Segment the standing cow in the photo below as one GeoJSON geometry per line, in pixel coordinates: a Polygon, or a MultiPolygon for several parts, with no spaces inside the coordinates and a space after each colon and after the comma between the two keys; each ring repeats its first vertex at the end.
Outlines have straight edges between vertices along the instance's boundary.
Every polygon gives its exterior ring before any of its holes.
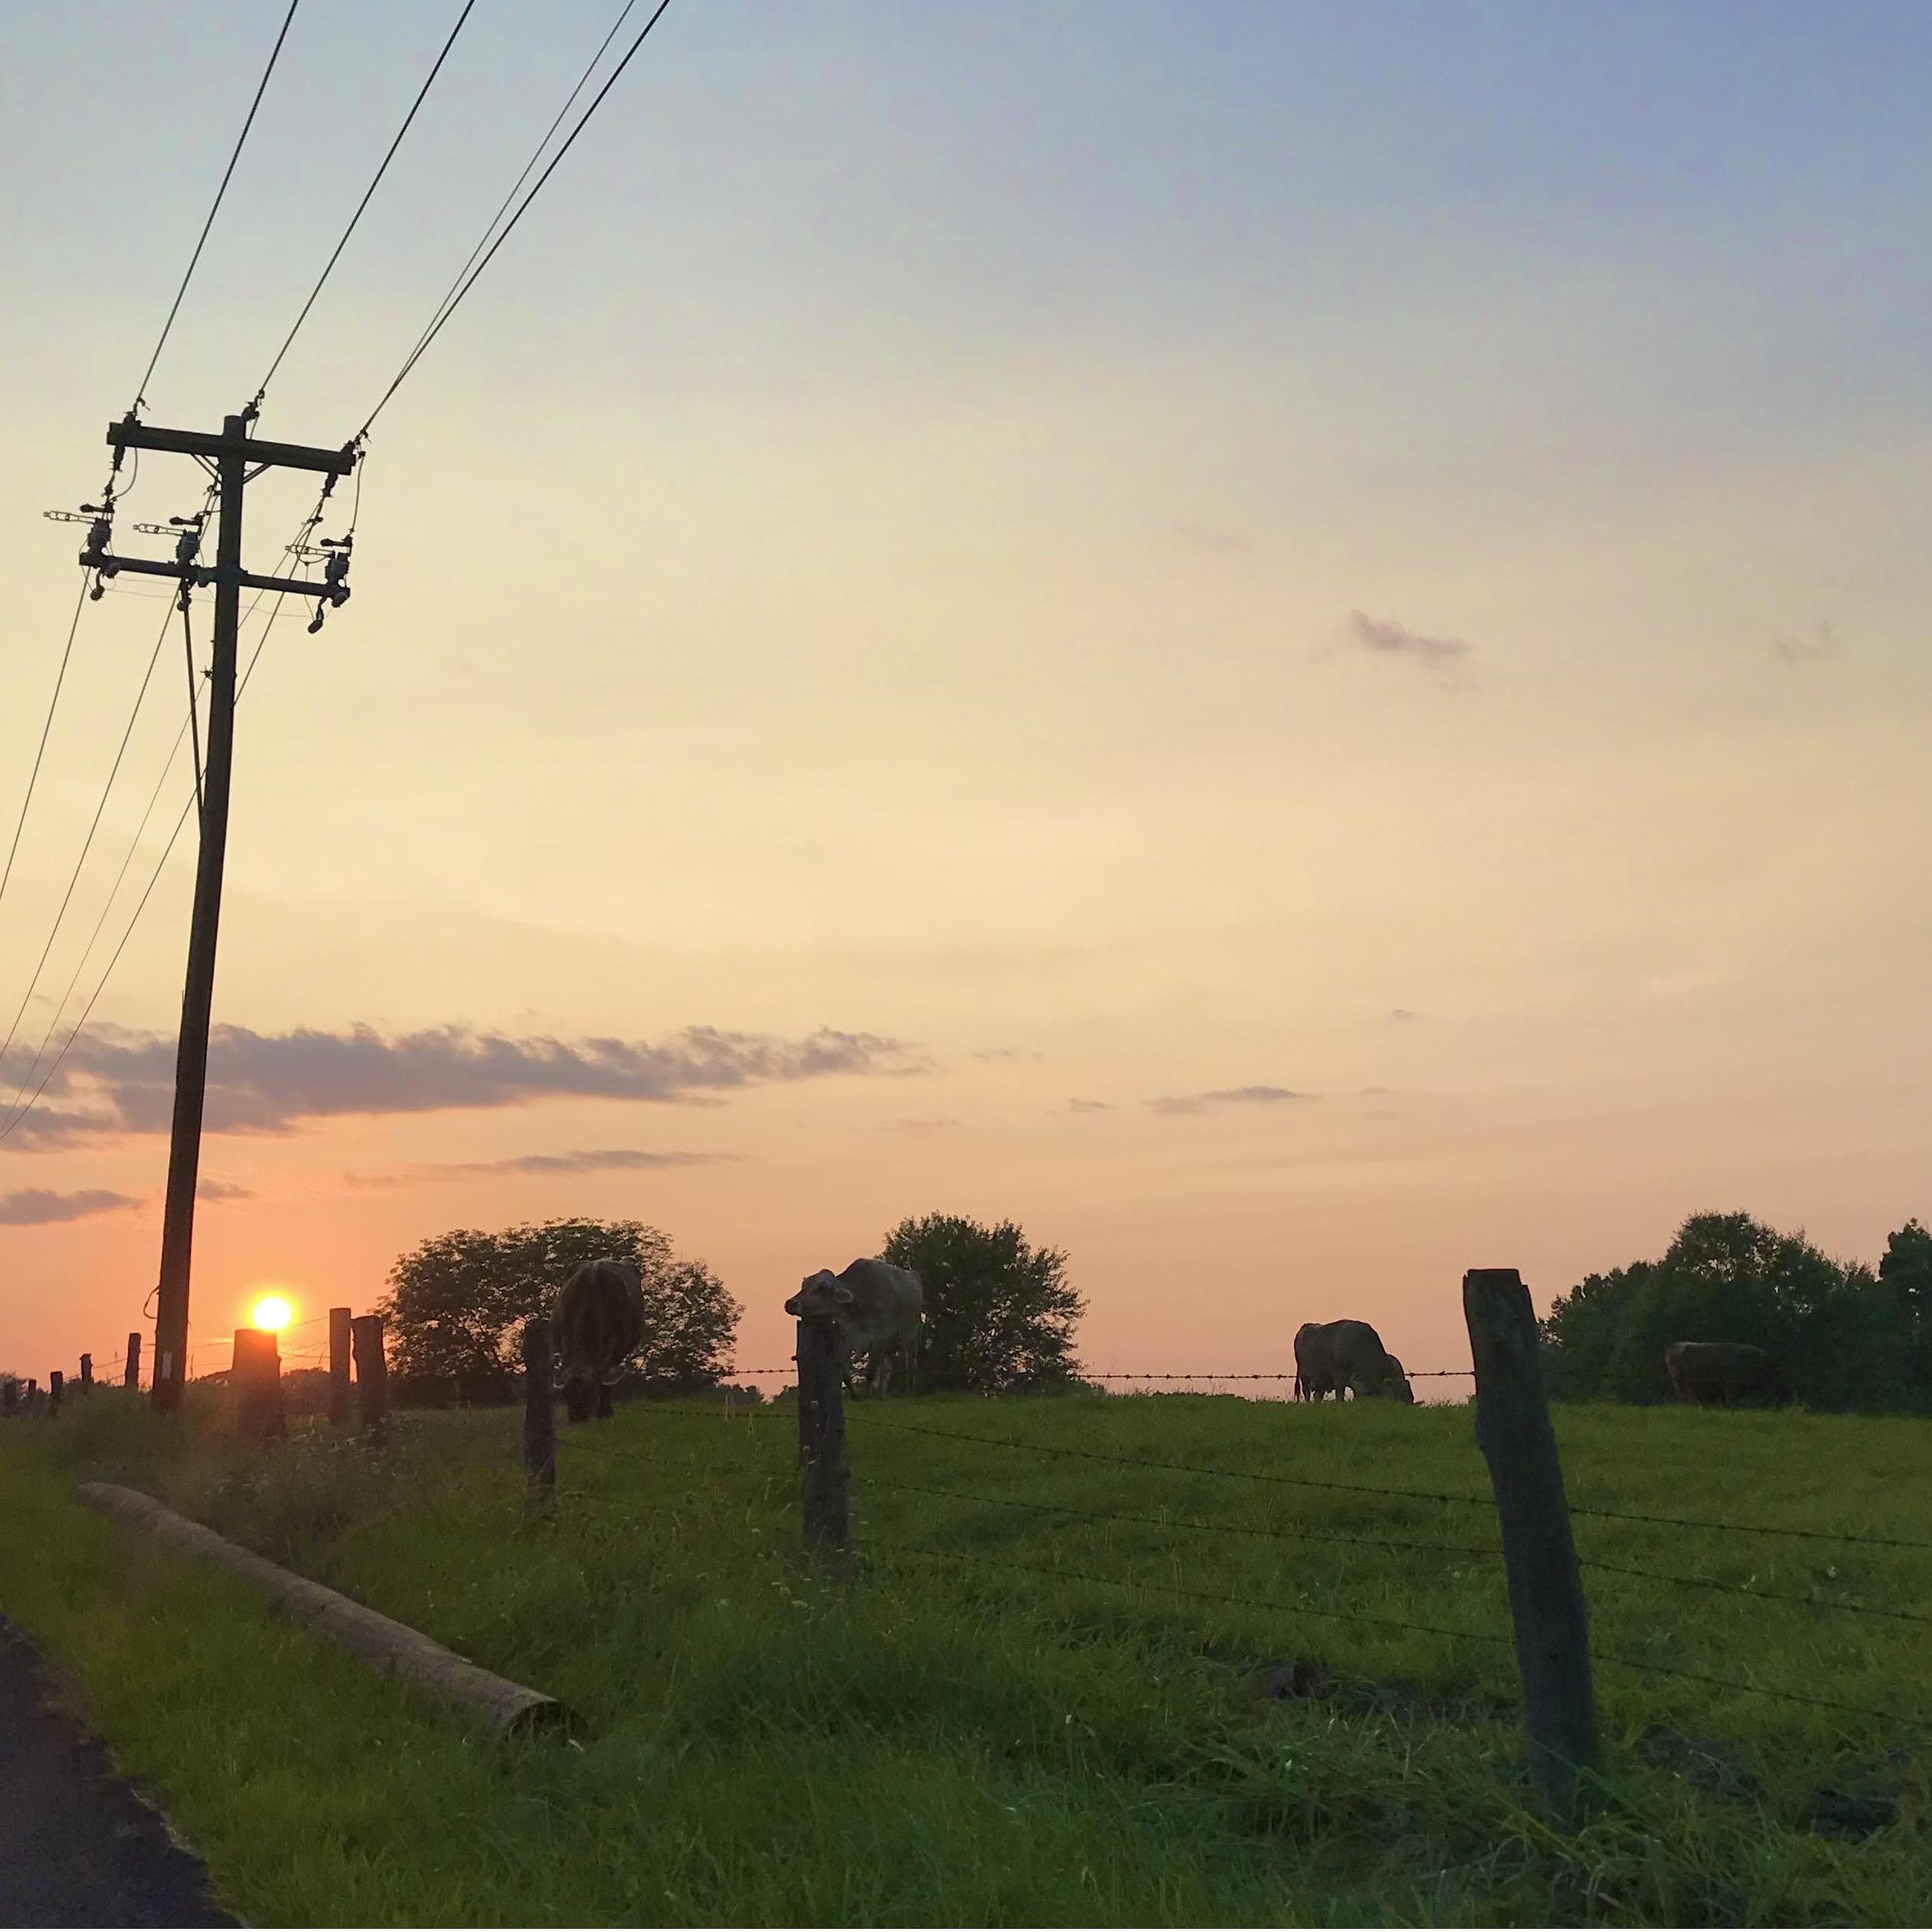
{"type": "Polygon", "coordinates": [[[611,1389],[644,1339],[645,1313],[639,1271],[630,1263],[607,1257],[582,1263],[573,1271],[558,1294],[552,1317],[554,1339],[562,1364],[562,1387],[569,1420],[575,1423],[612,1416],[611,1389]]]}
{"type": "Polygon", "coordinates": [[[1351,1391],[1357,1398],[1385,1397],[1412,1404],[1416,1398],[1400,1361],[1385,1349],[1376,1330],[1366,1322],[1345,1319],[1331,1322],[1304,1324],[1297,1331],[1293,1342],[1297,1366],[1294,1399],[1319,1401],[1331,1393],[1351,1391]]]}
{"type": "Polygon", "coordinates": [[[1663,1360],[1674,1393],[1680,1401],[1727,1407],[1741,1403],[1780,1406],[1791,1402],[1791,1393],[1781,1367],[1766,1351],[1753,1345],[1733,1343],[1680,1341],[1669,1346],[1663,1360]]]}
{"type": "Polygon", "coordinates": [[[862,1357],[865,1362],[864,1386],[868,1394],[883,1394],[899,1379],[908,1394],[915,1390],[923,1316],[923,1287],[916,1273],[873,1258],[854,1261],[838,1275],[824,1269],[806,1278],[797,1293],[783,1305],[794,1317],[829,1318],[839,1330],[843,1380],[850,1390],[856,1364],[862,1357]]]}

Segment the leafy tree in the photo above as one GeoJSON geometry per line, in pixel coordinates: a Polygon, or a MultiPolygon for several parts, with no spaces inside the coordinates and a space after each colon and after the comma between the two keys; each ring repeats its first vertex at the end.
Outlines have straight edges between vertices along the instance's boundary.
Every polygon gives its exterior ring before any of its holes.
{"type": "Polygon", "coordinates": [[[887,1237],[881,1258],[918,1273],[924,1290],[924,1324],[918,1377],[922,1389],[994,1393],[1032,1388],[1066,1388],[1074,1384],[1080,1368],[1072,1354],[1074,1327],[1085,1314],[1085,1300],[1066,1281],[1067,1257],[1062,1250],[1032,1247],[1015,1222],[987,1226],[962,1217],[935,1215],[903,1221],[887,1237]]]}
{"type": "Polygon", "coordinates": [[[1549,1393],[1559,1397],[1586,1399],[1604,1393],[1620,1324],[1631,1299],[1649,1282],[1655,1264],[1641,1263],[1589,1276],[1567,1295],[1558,1297],[1542,1324],[1549,1393]]]}
{"type": "Polygon", "coordinates": [[[1886,1251],[1877,1268],[1877,1279],[1897,1292],[1916,1322],[1932,1321],[1932,1233],[1914,1218],[1888,1237],[1886,1251]]]}
{"type": "Polygon", "coordinates": [[[716,1386],[727,1365],[741,1307],[703,1263],[678,1260],[665,1233],[639,1222],[565,1218],[488,1232],[462,1228],[423,1241],[395,1263],[383,1311],[389,1317],[396,1373],[403,1394],[419,1397],[454,1387],[462,1400],[472,1402],[509,1400],[520,1381],[521,1327],[529,1317],[549,1314],[558,1288],[580,1262],[607,1256],[631,1263],[639,1271],[645,1305],[645,1342],[639,1353],[641,1385],[651,1393],[693,1391],[716,1386]]]}

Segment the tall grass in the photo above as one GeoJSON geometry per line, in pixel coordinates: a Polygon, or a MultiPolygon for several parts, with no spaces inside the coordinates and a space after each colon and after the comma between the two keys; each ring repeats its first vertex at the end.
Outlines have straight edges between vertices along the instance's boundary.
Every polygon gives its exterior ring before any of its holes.
{"type": "MultiPolygon", "coordinates": [[[[861,1405],[850,1417],[859,1580],[834,1588],[798,1559],[794,1435],[784,1419],[656,1404],[564,1436],[556,1519],[526,1513],[510,1413],[407,1417],[389,1459],[310,1428],[266,1458],[237,1453],[218,1413],[167,1424],[104,1407],[0,1435],[0,1605],[66,1661],[117,1750],[158,1788],[243,1916],[277,1923],[1917,1922],[1932,1914],[1926,1748],[1932,1687],[1924,1627],[1590,1572],[1609,1760],[1599,1811],[1575,1831],[1539,1817],[1525,1783],[1493,1513],[1466,1412],[1145,1397],[861,1405]],[[66,1500],[71,1476],[111,1473],[557,1696],[581,1715],[575,1745],[499,1744],[266,1620],[245,1592],[151,1552],[66,1500]],[[1055,1447],[1222,1471],[1464,1495],[1472,1506],[1052,1455],[1055,1447]],[[1834,1698],[1864,1715],[1612,1666],[1610,1657],[1834,1698]]],[[[1573,1503],[1661,1514],[1932,1539],[1922,1425],[1844,1418],[1574,1409],[1559,1425],[1573,1503]]],[[[1925,1609],[1932,1553],[1578,1518],[1586,1556],[1784,1591],[1925,1609]]]]}

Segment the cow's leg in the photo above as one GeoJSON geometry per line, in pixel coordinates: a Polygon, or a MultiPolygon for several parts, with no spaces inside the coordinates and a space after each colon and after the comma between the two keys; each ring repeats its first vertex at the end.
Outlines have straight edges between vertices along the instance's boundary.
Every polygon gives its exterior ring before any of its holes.
{"type": "Polygon", "coordinates": [[[596,1418],[600,1420],[613,1418],[614,1410],[611,1384],[599,1380],[596,1413],[596,1418]]]}

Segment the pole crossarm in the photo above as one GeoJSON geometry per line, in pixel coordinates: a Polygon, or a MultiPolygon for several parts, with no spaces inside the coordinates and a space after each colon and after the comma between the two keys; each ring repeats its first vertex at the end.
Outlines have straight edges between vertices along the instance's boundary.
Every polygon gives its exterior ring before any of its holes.
{"type": "Polygon", "coordinates": [[[260,441],[244,435],[233,439],[224,433],[180,430],[151,426],[125,418],[109,423],[105,441],[118,451],[132,449],[193,456],[214,461],[239,453],[256,466],[297,469],[340,477],[350,473],[360,453],[353,442],[335,449],[260,441]]]}
{"type": "MultiPolygon", "coordinates": [[[[171,578],[199,588],[217,584],[220,574],[217,567],[199,565],[184,566],[175,563],[118,556],[91,547],[79,553],[81,565],[111,578],[123,572],[171,578]]],[[[327,598],[338,602],[346,600],[346,586],[320,579],[275,577],[242,571],[235,574],[237,586],[273,593],[327,598]]]]}

